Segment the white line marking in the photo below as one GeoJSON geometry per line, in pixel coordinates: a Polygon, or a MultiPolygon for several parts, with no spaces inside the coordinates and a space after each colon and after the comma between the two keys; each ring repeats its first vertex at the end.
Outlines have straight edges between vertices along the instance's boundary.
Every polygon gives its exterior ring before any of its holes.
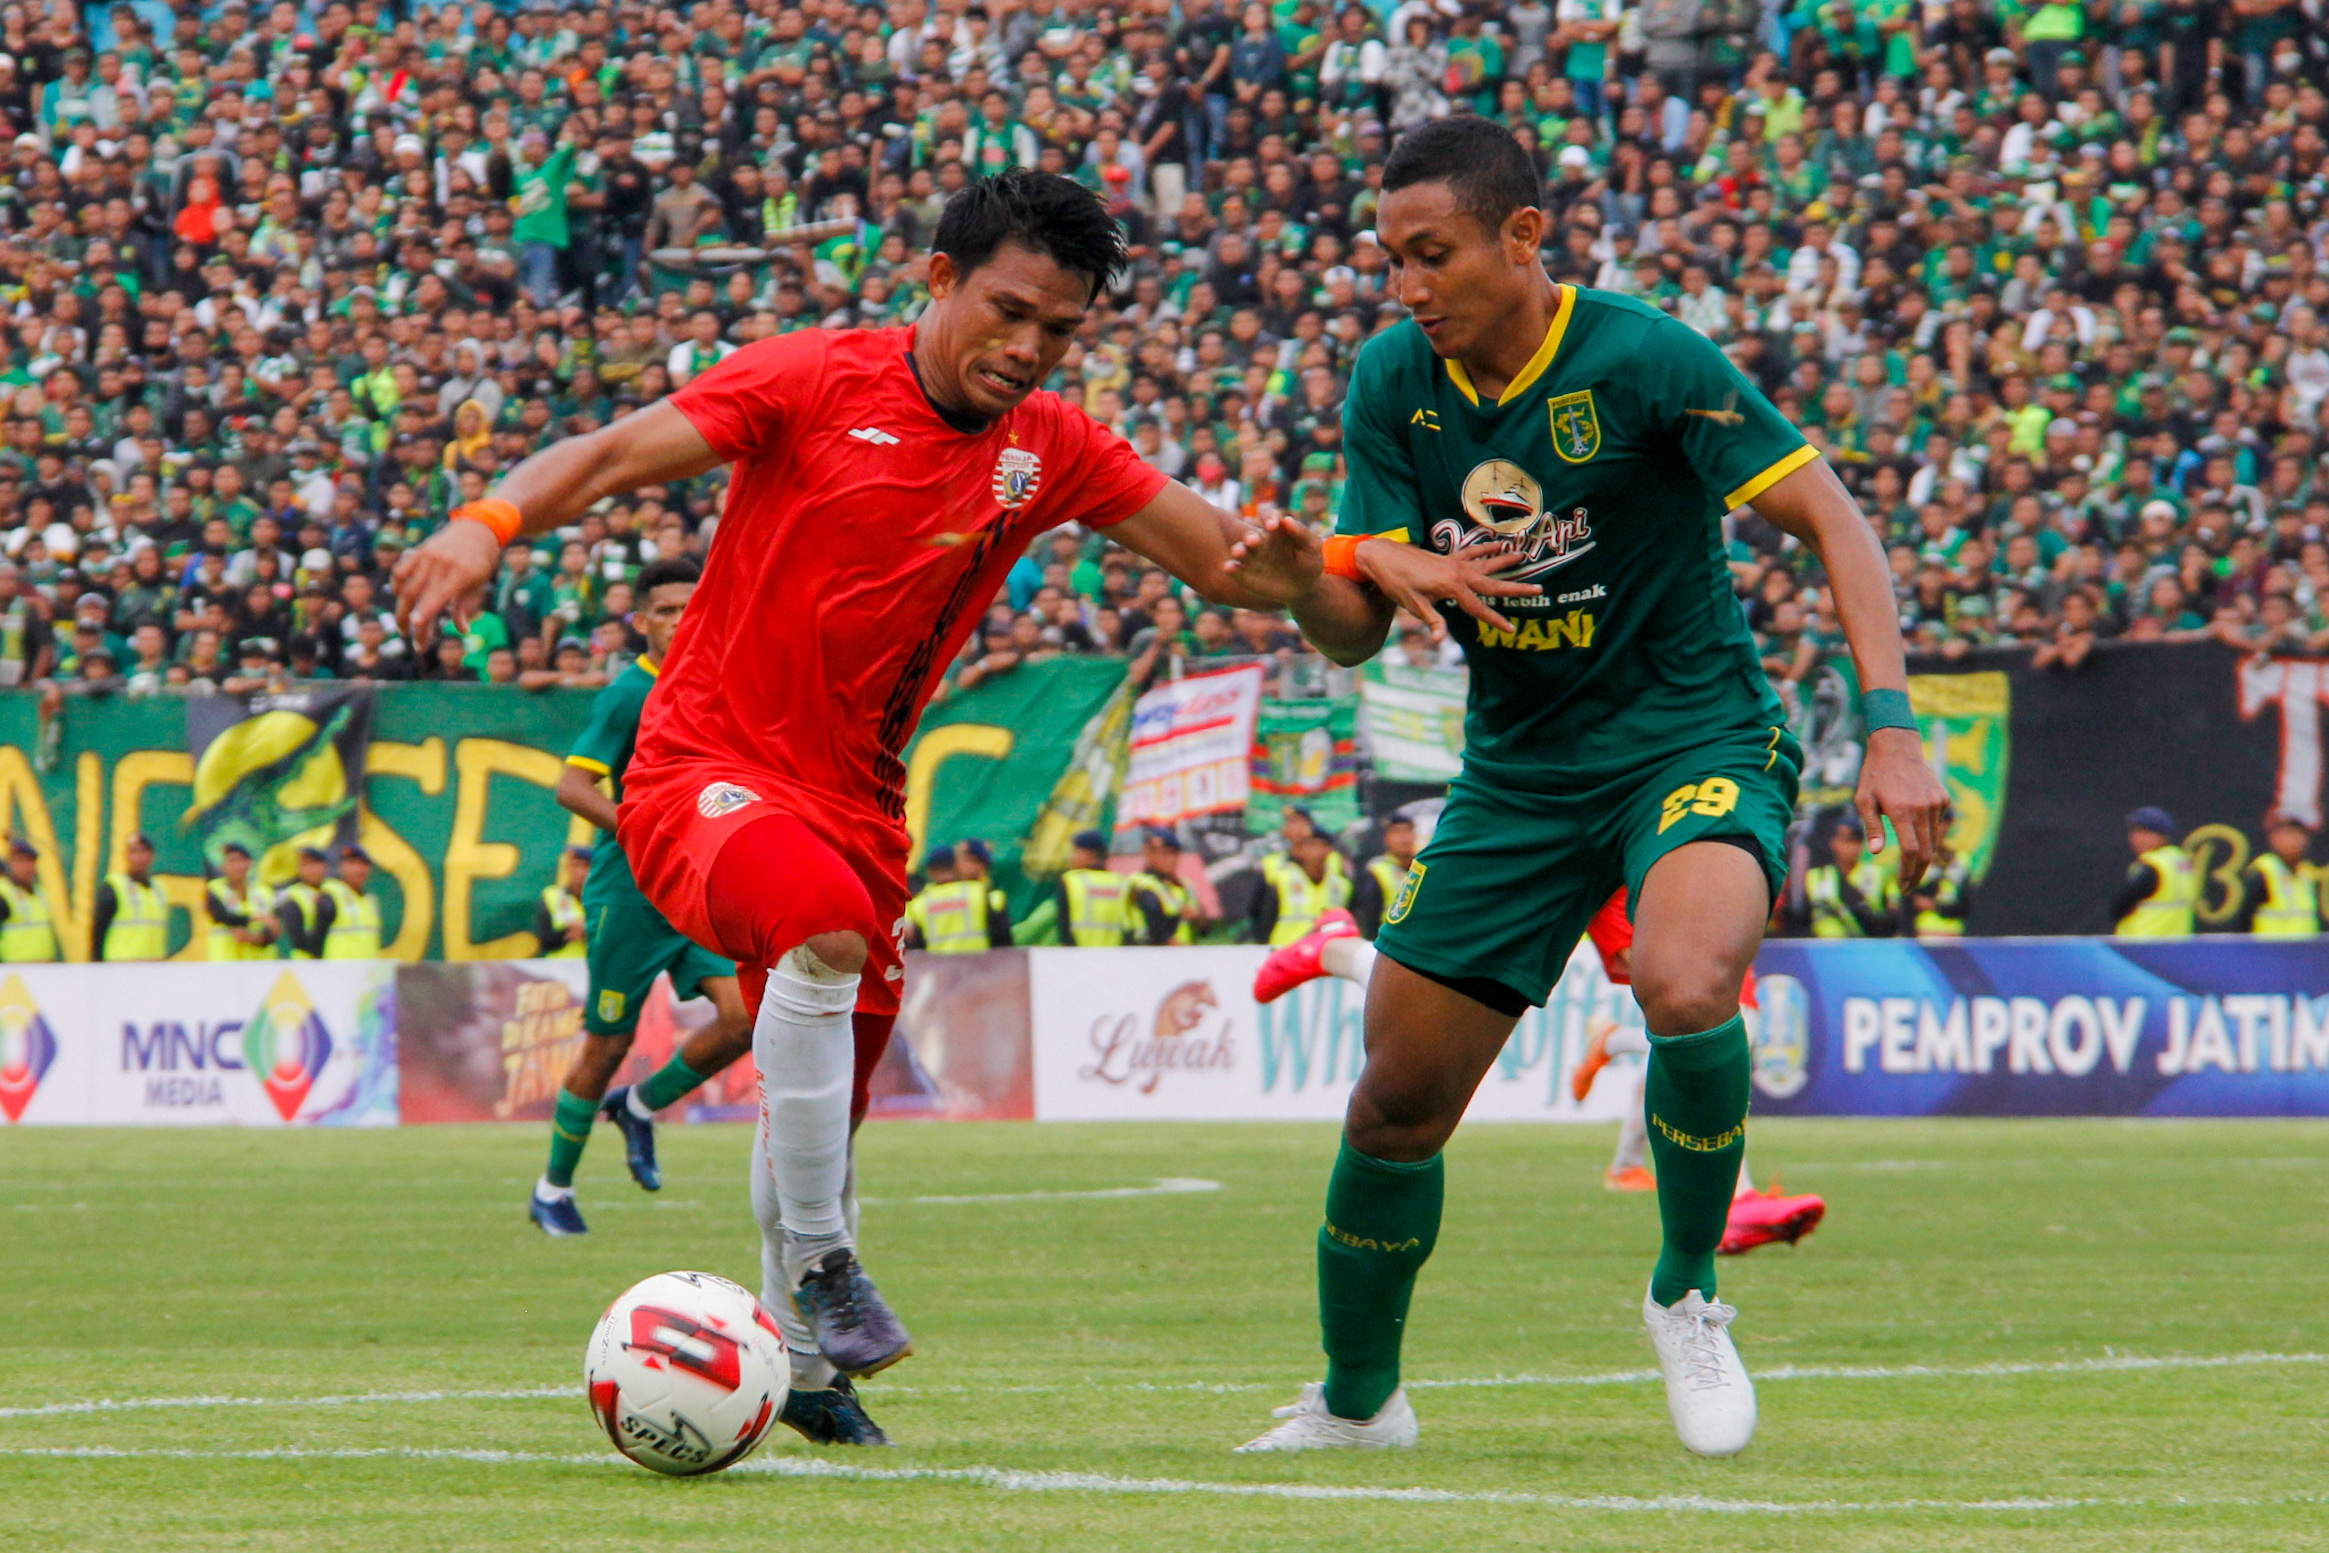
{"type": "MultiPolygon", "coordinates": [[[[1754,1372],[1757,1383],[1793,1380],[1971,1379],[2024,1376],[2295,1366],[2329,1363],[2329,1353],[2257,1353],[2217,1356],[2112,1356],[2058,1361],[2001,1362],[1966,1366],[1778,1366],[1754,1372]]],[[[300,1408],[485,1401],[580,1400],[577,1386],[479,1390],[424,1390],[281,1398],[217,1395],[87,1400],[0,1408],[0,1419],[66,1416],[149,1410],[280,1407],[300,1408]]],[[[1152,1393],[1234,1394],[1288,1390],[1294,1382],[1090,1382],[1051,1384],[879,1384],[883,1395],[959,1395],[1043,1393],[1095,1390],[1152,1393]]],[[[1659,1381],[1661,1372],[1647,1369],[1582,1375],[1519,1375],[1407,1380],[1408,1389],[1468,1389],[1625,1386],[1659,1381]]]]}
{"type": "Polygon", "coordinates": [[[1149,1185],[1090,1190],[1039,1190],[1011,1193],[964,1195],[927,1195],[898,1199],[865,1198],[862,1202],[869,1205],[905,1203],[918,1205],[937,1204],[946,1205],[1055,1200],[1109,1200],[1217,1192],[1223,1189],[1220,1182],[1195,1178],[1160,1178],[1149,1185]]]}
{"type": "Polygon", "coordinates": [[[39,1417],[145,1410],[272,1407],[336,1407],[381,1404],[420,1404],[453,1401],[526,1400],[580,1397],[579,1388],[569,1387],[490,1390],[429,1390],[282,1398],[220,1395],[91,1400],[28,1406],[0,1407],[0,1418],[39,1417]]]}
{"type": "MultiPolygon", "coordinates": [[[[2057,1361],[2005,1361],[1965,1366],[1777,1366],[1752,1370],[1754,1381],[1857,1379],[1970,1379],[2019,1376],[2283,1366],[2329,1363],[2329,1353],[2248,1353],[2218,1356],[2170,1356],[2148,1357],[2121,1355],[2057,1361]]],[[[1657,1370],[1640,1370],[1594,1375],[1564,1376],[1525,1375],[1438,1380],[1420,1379],[1405,1382],[1410,1389],[1594,1386],[1642,1383],[1663,1378],[1657,1370]]]]}
{"type": "MultiPolygon", "coordinates": [[[[1764,1515],[1929,1511],[2025,1511],[2148,1505],[2148,1500],[2024,1497],[1974,1500],[1794,1501],[1719,1498],[1704,1496],[1563,1495],[1512,1491],[1122,1477],[1112,1474],[985,1467],[867,1467],[805,1457],[773,1456],[740,1464],[731,1471],[788,1477],[858,1481],[964,1483],[1004,1492],[1085,1493],[1152,1496],[1185,1495],[1303,1500],[1475,1505],[1628,1512],[1685,1512],[1764,1515]]],[[[95,1447],[0,1447],[0,1456],[76,1460],[296,1461],[396,1459],[498,1465],[522,1464],[624,1466],[614,1454],[584,1455],[448,1448],[270,1448],[243,1450],[142,1449],[95,1447]]],[[[2217,1504],[2257,1503],[2261,1501],[2215,1500],[2217,1504]]]]}

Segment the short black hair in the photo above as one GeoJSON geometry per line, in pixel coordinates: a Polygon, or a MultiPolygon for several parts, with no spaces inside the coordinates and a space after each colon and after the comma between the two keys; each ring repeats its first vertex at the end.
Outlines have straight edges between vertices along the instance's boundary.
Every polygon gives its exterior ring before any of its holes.
{"type": "Polygon", "coordinates": [[[1381,187],[1385,194],[1414,184],[1447,182],[1457,205],[1493,234],[1515,210],[1540,206],[1543,187],[1533,160],[1508,129],[1490,120],[1467,114],[1428,121],[1401,134],[1385,163],[1381,187]]]}
{"type": "Polygon", "coordinates": [[[655,588],[671,584],[694,584],[701,581],[702,565],[694,556],[683,555],[655,560],[641,570],[634,585],[634,598],[650,598],[655,588]]]}
{"type": "Polygon", "coordinates": [[[948,200],[932,241],[933,251],[946,254],[965,276],[985,263],[1006,243],[1016,243],[1047,255],[1062,268],[1089,277],[1093,297],[1128,263],[1124,231],[1096,195],[1068,177],[1025,169],[1015,169],[973,180],[948,200]]]}

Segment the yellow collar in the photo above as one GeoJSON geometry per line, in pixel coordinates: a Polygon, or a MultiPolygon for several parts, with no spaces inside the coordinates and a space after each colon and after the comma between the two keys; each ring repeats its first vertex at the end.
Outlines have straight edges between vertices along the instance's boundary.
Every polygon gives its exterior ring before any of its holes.
{"type": "MultiPolygon", "coordinates": [[[[1506,387],[1495,403],[1496,408],[1517,399],[1548,370],[1558,352],[1572,315],[1576,292],[1574,286],[1560,285],[1558,303],[1544,339],[1530,360],[1506,387]]],[[[1481,398],[1462,362],[1449,358],[1444,364],[1450,379],[1473,405],[1480,406],[1481,398]]]]}

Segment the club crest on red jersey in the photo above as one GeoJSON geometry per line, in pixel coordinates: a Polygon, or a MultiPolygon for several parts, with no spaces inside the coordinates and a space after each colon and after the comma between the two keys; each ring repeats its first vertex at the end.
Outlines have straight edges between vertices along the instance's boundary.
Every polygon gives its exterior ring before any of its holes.
{"type": "Polygon", "coordinates": [[[1041,460],[1033,451],[1013,446],[1005,449],[999,454],[993,475],[992,490],[995,498],[1005,510],[1018,510],[1036,495],[1041,475],[1041,460]]]}
{"type": "Polygon", "coordinates": [[[705,819],[718,819],[760,799],[759,795],[751,790],[732,783],[716,782],[704,788],[700,793],[697,802],[699,812],[705,819]]]}

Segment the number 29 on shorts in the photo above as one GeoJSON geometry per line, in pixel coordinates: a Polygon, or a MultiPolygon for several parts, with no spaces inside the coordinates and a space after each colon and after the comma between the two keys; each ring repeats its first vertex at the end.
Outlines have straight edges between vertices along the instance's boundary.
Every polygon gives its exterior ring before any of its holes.
{"type": "Polygon", "coordinates": [[[1711,777],[1702,781],[1684,784],[1667,795],[1663,803],[1659,831],[1660,835],[1690,814],[1715,817],[1731,813],[1736,808],[1740,789],[1735,781],[1722,777],[1711,777]]]}

